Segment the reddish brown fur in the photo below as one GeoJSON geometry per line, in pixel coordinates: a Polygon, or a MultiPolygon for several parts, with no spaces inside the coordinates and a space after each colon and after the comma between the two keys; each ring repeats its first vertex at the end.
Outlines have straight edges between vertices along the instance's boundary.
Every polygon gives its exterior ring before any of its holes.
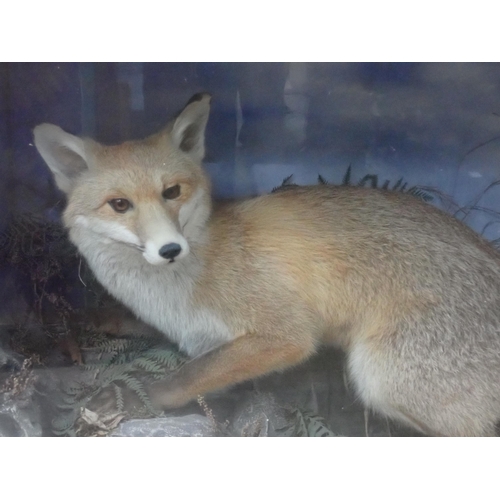
{"type": "Polygon", "coordinates": [[[201,167],[209,99],[204,96],[188,105],[170,128],[145,140],[109,147],[81,141],[53,126],[42,124],[35,141],[69,197],[64,219],[73,240],[106,287],[138,315],[173,337],[195,357],[167,381],[152,387],[152,397],[162,408],[179,407],[199,395],[297,364],[313,354],[321,343],[336,345],[346,350],[350,374],[359,396],[367,405],[428,433],[447,435],[492,435],[500,413],[500,256],[490,245],[462,223],[411,196],[393,192],[347,187],[319,186],[284,190],[265,196],[211,208],[208,179],[201,167]],[[164,233],[190,247],[179,262],[166,261],[161,251],[164,233]],[[137,207],[124,215],[114,212],[106,201],[122,196],[137,207]],[[162,200],[162,190],[178,183],[182,185],[180,199],[162,200]],[[79,178],[67,163],[69,148],[82,166],[79,178]],[[58,140],[66,148],[63,155],[57,148],[58,140]]]}

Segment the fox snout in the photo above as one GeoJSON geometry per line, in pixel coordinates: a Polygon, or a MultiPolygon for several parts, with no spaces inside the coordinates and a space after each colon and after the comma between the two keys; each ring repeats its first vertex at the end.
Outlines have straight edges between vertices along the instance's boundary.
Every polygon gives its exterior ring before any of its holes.
{"type": "Polygon", "coordinates": [[[189,254],[190,250],[188,242],[182,232],[178,219],[174,214],[170,213],[158,203],[140,203],[136,201],[135,211],[129,221],[123,221],[123,223],[128,222],[128,230],[137,237],[137,246],[142,250],[142,254],[148,263],[155,265],[164,265],[183,258],[189,254]]]}
{"type": "Polygon", "coordinates": [[[170,261],[171,262],[173,262],[175,258],[176,257],[181,253],[182,249],[182,248],[179,244],[175,243],[169,243],[171,244],[167,244],[160,248],[159,252],[160,256],[170,261]]]}
{"type": "MultiPolygon", "coordinates": [[[[177,259],[181,259],[188,255],[189,251],[189,246],[182,234],[172,231],[170,235],[166,234],[163,232],[163,238],[159,237],[148,239],[144,245],[143,256],[150,264],[157,265],[162,265],[166,263],[172,263],[177,259]],[[171,236],[166,238],[165,236],[171,236]]],[[[158,233],[160,237],[162,233],[158,233]]]]}

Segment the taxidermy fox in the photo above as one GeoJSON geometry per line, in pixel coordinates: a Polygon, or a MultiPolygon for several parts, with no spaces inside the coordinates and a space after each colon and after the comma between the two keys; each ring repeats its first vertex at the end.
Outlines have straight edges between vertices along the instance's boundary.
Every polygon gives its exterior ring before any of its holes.
{"type": "Polygon", "coordinates": [[[431,435],[493,435],[500,416],[500,257],[490,245],[462,223],[409,195],[363,188],[319,186],[290,189],[212,209],[209,181],[201,165],[205,150],[204,137],[211,102],[209,94],[197,94],[166,129],[143,140],[109,147],[70,135],[55,125],[43,124],[34,129],[36,147],[52,171],[59,188],[67,194],[68,203],[63,217],[71,238],[105,288],[143,320],[163,332],[193,359],[167,380],[151,388],[152,400],[161,408],[179,407],[202,394],[301,363],[314,354],[321,344],[334,344],[346,350],[350,376],[359,397],[371,408],[431,435]]]}

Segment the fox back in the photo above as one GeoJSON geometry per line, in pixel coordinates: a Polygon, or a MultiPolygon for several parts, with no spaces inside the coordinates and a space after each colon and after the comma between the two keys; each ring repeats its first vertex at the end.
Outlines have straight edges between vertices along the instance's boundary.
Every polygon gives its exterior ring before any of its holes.
{"type": "Polygon", "coordinates": [[[464,224],[409,195],[360,188],[323,186],[296,188],[212,208],[209,181],[201,165],[210,97],[205,94],[195,96],[168,128],[144,140],[109,147],[68,134],[56,126],[45,124],[35,128],[35,143],[69,201],[63,217],[71,238],[104,286],[140,318],[166,334],[193,358],[167,381],[151,386],[152,399],[162,408],[177,407],[202,394],[302,362],[324,344],[336,345],[346,350],[350,375],[356,391],[367,406],[427,433],[439,435],[493,435],[500,414],[500,258],[496,251],[464,224]]]}

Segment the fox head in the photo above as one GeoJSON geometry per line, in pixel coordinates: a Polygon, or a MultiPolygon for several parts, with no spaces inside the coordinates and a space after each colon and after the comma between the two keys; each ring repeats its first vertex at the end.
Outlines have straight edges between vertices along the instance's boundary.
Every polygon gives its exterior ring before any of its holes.
{"type": "Polygon", "coordinates": [[[63,217],[65,225],[69,228],[72,241],[81,249],[92,239],[108,243],[122,244],[142,253],[147,262],[154,265],[167,264],[186,257],[190,251],[190,246],[201,234],[210,214],[210,192],[209,181],[201,166],[205,150],[204,137],[209,114],[211,97],[207,94],[196,94],[174,121],[162,131],[141,141],[131,141],[115,146],[104,146],[90,139],[76,137],[51,124],[41,124],[34,129],[34,142],[39,152],[53,173],[57,185],[66,195],[68,203],[63,217]]]}

